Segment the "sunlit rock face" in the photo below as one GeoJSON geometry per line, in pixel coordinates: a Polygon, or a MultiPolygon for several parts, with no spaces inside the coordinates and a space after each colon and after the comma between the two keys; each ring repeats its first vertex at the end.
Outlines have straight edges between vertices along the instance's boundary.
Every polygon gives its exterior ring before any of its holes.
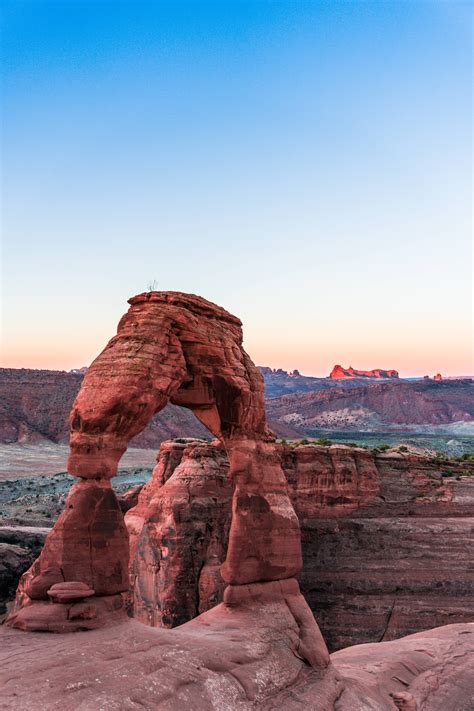
{"type": "MultiPolygon", "coordinates": [[[[113,620],[129,598],[129,540],[121,509],[109,483],[128,444],[168,402],[187,407],[224,445],[229,461],[228,480],[222,483],[222,502],[232,496],[230,522],[201,506],[205,521],[195,511],[188,526],[181,526],[183,507],[189,497],[189,471],[183,470],[163,486],[169,496],[159,490],[148,504],[154,511],[140,531],[139,516],[135,510],[136,535],[132,536],[133,565],[148,575],[139,575],[134,592],[143,602],[143,615],[157,614],[152,595],[172,587],[175,600],[168,597],[157,613],[167,621],[177,622],[196,613],[196,599],[188,599],[189,579],[202,590],[204,603],[197,603],[198,612],[220,597],[225,584],[230,607],[252,604],[251,585],[293,579],[302,568],[299,522],[288,496],[287,483],[265,418],[263,378],[242,347],[242,323],[225,310],[197,296],[173,292],[150,292],[131,298],[129,312],[120,320],[118,331],[86,373],[71,412],[69,472],[80,479],[70,493],[64,511],[47,540],[40,557],[20,581],[16,607],[8,623],[23,629],[62,631],[100,627],[113,620]],[[83,600],[59,602],[49,594],[53,585],[83,582],[73,590],[88,590],[83,600]],[[200,548],[205,564],[192,560],[192,546],[182,560],[182,546],[191,541],[200,548]],[[167,569],[157,568],[157,557],[171,560],[167,569]]],[[[319,632],[310,642],[306,638],[318,629],[294,580],[287,588],[265,588],[265,600],[274,597],[278,605],[287,605],[290,594],[297,633],[312,662],[327,665],[327,650],[319,632]]],[[[201,455],[188,459],[188,469],[202,468],[201,455]]],[[[209,488],[201,476],[201,498],[209,497],[209,488]]]]}
{"type": "Polygon", "coordinates": [[[368,371],[354,369],[351,365],[349,368],[344,368],[340,365],[335,365],[331,372],[329,377],[333,379],[360,378],[387,379],[399,379],[399,372],[393,369],[386,370],[382,369],[375,369],[368,371]]]}

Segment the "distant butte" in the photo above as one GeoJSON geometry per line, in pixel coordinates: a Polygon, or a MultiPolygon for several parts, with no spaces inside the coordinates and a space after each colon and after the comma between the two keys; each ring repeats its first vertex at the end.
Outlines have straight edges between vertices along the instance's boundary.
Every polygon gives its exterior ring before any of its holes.
{"type": "Polygon", "coordinates": [[[332,379],[365,378],[376,378],[383,379],[387,378],[394,379],[398,379],[399,375],[398,371],[391,369],[392,370],[374,369],[369,371],[357,370],[349,366],[348,370],[339,365],[335,365],[331,372],[329,377],[332,379]]]}
{"type": "MultiPolygon", "coordinates": [[[[349,647],[330,655],[312,612],[301,592],[297,578],[303,567],[300,526],[282,466],[282,453],[266,421],[263,377],[242,347],[241,321],[220,307],[197,296],[176,292],[149,292],[129,299],[130,309],[121,319],[117,333],[88,369],[72,408],[68,471],[78,479],[69,492],[64,510],[48,536],[40,556],[20,580],[15,605],[0,632],[1,709],[40,711],[69,708],[83,711],[145,709],[209,711],[228,710],[353,711],[360,709],[428,711],[465,709],[474,696],[474,624],[453,624],[393,641],[349,647]],[[164,482],[165,460],[158,465],[125,524],[122,509],[110,482],[129,443],[168,402],[188,408],[221,443],[202,447],[200,456],[188,457],[181,470],[164,482]],[[167,623],[174,623],[180,607],[188,604],[186,593],[191,571],[204,600],[217,600],[226,582],[221,603],[201,606],[197,616],[174,629],[152,628],[126,616],[130,593],[130,557],[135,597],[145,618],[157,586],[162,607],[150,610],[167,623]],[[218,474],[217,460],[225,450],[229,466],[226,478],[220,477],[218,494],[206,467],[218,474]],[[191,520],[182,514],[193,495],[197,503],[191,520]]],[[[354,494],[385,502],[386,488],[380,493],[375,462],[366,451],[359,452],[360,467],[352,472],[344,450],[319,470],[321,500],[318,513],[327,500],[350,508],[354,494]]],[[[302,508],[308,486],[306,447],[301,453],[286,452],[300,488],[294,503],[302,508]]],[[[369,576],[374,561],[365,559],[359,567],[348,545],[348,562],[369,576]]],[[[382,639],[399,618],[392,601],[382,639]]],[[[404,573],[389,580],[392,591],[406,586],[404,573]]],[[[405,553],[399,544],[386,549],[386,559],[405,553]]],[[[397,377],[396,371],[372,371],[369,377],[397,377]]],[[[422,477],[423,493],[435,483],[430,477],[422,477]]],[[[359,520],[351,527],[362,535],[359,520]]],[[[337,574],[326,581],[332,588],[337,574]]],[[[445,537],[444,523],[438,534],[445,537]]]]}

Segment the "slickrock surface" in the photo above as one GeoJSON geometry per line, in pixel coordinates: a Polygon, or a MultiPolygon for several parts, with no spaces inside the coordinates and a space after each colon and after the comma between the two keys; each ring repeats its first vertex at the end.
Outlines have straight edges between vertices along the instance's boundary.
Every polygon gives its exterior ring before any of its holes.
{"type": "Polygon", "coordinates": [[[311,667],[298,657],[299,634],[295,619],[281,599],[268,600],[263,596],[237,611],[221,605],[179,628],[171,630],[151,628],[131,620],[113,627],[70,635],[34,634],[0,627],[0,710],[52,711],[62,709],[82,711],[129,711],[135,709],[158,709],[162,711],[250,711],[254,709],[296,711],[394,711],[398,708],[422,711],[471,711],[474,706],[474,624],[451,625],[390,642],[351,647],[331,655],[331,665],[323,672],[311,667]]]}
{"type": "MultiPolygon", "coordinates": [[[[474,600],[474,463],[465,462],[442,462],[405,454],[380,454],[358,448],[277,445],[289,487],[290,496],[301,523],[304,564],[299,583],[332,650],[353,644],[391,639],[439,625],[473,620],[474,600]]],[[[222,583],[218,570],[230,520],[231,491],[226,478],[228,462],[224,449],[219,445],[190,441],[186,443],[165,443],[162,447],[152,480],[143,489],[137,506],[125,515],[131,542],[131,570],[135,616],[147,624],[169,626],[183,623],[222,599],[222,583]]]]}

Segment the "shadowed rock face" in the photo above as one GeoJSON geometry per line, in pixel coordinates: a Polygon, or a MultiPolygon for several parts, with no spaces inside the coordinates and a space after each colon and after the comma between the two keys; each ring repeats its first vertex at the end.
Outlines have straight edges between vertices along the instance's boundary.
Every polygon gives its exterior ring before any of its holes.
{"type": "Polygon", "coordinates": [[[228,476],[228,460],[223,446],[216,441],[213,445],[192,441],[187,443],[169,442],[163,444],[151,479],[142,489],[136,506],[127,512],[126,522],[130,537],[130,571],[133,596],[133,618],[152,626],[174,627],[188,621],[222,601],[225,584],[219,570],[225,559],[231,518],[232,484],[228,476]]]}
{"type": "MultiPolygon", "coordinates": [[[[71,432],[68,471],[81,479],[70,491],[65,509],[48,538],[40,557],[20,581],[16,608],[8,622],[22,629],[62,631],[99,627],[115,616],[128,589],[128,536],[120,506],[109,483],[128,444],[168,402],[187,407],[225,446],[229,461],[229,476],[233,486],[232,513],[226,556],[219,573],[229,586],[225,594],[233,607],[253,599],[252,585],[292,579],[302,568],[299,522],[287,494],[287,484],[265,418],[262,376],[243,349],[241,323],[237,318],[200,297],[173,292],[151,292],[131,298],[129,310],[119,323],[117,334],[88,369],[70,416],[71,432]],[[51,586],[66,583],[84,583],[74,590],[89,590],[87,601],[49,604],[51,586]]],[[[266,588],[265,596],[274,594],[281,605],[287,605],[290,598],[304,658],[324,666],[328,661],[327,650],[314,620],[294,581],[285,587],[266,588]]],[[[142,562],[153,570],[155,555],[176,555],[170,574],[179,578],[187,570],[180,560],[173,523],[174,501],[171,505],[157,497],[147,534],[147,556],[142,562]],[[157,540],[152,521],[168,526],[167,541],[157,540]]],[[[199,584],[210,590],[219,583],[215,572],[223,553],[221,537],[210,531],[209,560],[199,584]]],[[[176,488],[176,499],[186,494],[182,479],[176,488]]],[[[163,587],[171,583],[162,578],[163,587]]]]}
{"type": "MultiPolygon", "coordinates": [[[[301,524],[304,565],[299,583],[331,650],[364,642],[392,639],[443,624],[471,621],[474,602],[473,547],[474,463],[452,461],[448,463],[412,455],[384,454],[342,446],[294,446],[279,444],[277,448],[289,486],[289,494],[301,524]]],[[[228,458],[221,444],[190,441],[163,443],[152,479],[145,485],[134,508],[125,515],[131,543],[131,581],[134,617],[153,626],[176,627],[223,600],[224,583],[218,569],[224,558],[231,515],[232,486],[227,478],[228,458]]]]}

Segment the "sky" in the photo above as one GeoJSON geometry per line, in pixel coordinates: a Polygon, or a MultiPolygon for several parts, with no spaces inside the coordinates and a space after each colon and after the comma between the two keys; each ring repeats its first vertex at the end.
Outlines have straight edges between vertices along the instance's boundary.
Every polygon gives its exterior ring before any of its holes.
{"type": "Polygon", "coordinates": [[[335,363],[362,369],[395,368],[404,376],[474,373],[472,313],[472,141],[471,4],[454,1],[254,1],[187,2],[2,0],[2,115],[1,366],[68,369],[88,365],[112,337],[130,296],[153,288],[196,293],[225,307],[244,321],[244,346],[256,364],[327,376],[335,363]]]}

